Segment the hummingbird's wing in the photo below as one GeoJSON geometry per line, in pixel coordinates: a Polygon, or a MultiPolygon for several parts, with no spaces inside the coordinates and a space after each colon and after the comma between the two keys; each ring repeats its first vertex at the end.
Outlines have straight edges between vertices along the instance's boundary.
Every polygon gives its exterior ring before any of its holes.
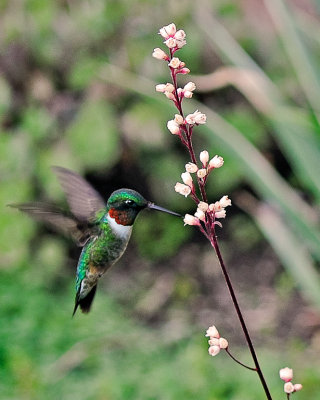
{"type": "Polygon", "coordinates": [[[81,221],[93,221],[97,212],[105,208],[106,204],[98,192],[84,179],[76,173],[64,168],[55,166],[51,168],[56,174],[66,196],[72,213],[81,221]]]}
{"type": "Polygon", "coordinates": [[[55,229],[74,239],[79,246],[84,246],[88,239],[94,235],[94,227],[84,223],[71,216],[68,215],[58,208],[50,204],[39,202],[29,202],[31,203],[11,204],[8,206],[17,208],[33,217],[35,219],[47,223],[55,229]]]}

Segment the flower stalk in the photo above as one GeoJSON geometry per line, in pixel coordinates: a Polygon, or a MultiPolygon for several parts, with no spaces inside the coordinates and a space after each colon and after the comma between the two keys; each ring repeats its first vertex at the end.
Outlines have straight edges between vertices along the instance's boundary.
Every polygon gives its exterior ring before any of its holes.
{"type": "MultiPolygon", "coordinates": [[[[208,177],[214,170],[223,166],[224,161],[222,157],[217,155],[210,159],[209,154],[206,150],[201,151],[198,162],[192,142],[193,128],[206,123],[206,115],[197,110],[185,117],[182,105],[184,99],[191,98],[196,87],[194,83],[190,82],[182,88],[178,87],[177,74],[187,74],[191,71],[186,67],[185,63],[175,56],[176,52],[186,44],[186,34],[181,30],[176,30],[175,24],[170,24],[160,29],[159,33],[165,39],[164,44],[169,48],[169,55],[160,49],[155,49],[153,55],[157,59],[167,61],[172,83],[157,85],[156,90],[165,94],[167,98],[173,102],[179,113],[175,115],[175,119],[168,122],[167,127],[172,134],[178,136],[190,155],[190,162],[185,165],[186,171],[181,176],[183,184],[178,182],[175,186],[175,191],[185,196],[190,196],[198,207],[194,215],[186,214],[184,218],[184,224],[197,226],[201,232],[210,242],[216,254],[245,338],[255,366],[254,368],[246,366],[234,357],[228,349],[228,342],[216,333],[212,335],[207,332],[206,336],[210,336],[209,345],[209,354],[213,356],[217,355],[221,349],[225,349],[230,357],[240,365],[250,370],[257,372],[267,399],[272,400],[272,398],[263,374],[248,330],[243,316],[229,275],[221,254],[215,230],[216,226],[223,227],[218,220],[226,217],[226,207],[231,206],[231,200],[225,195],[218,201],[209,205],[205,187],[208,177]],[[194,174],[198,189],[197,191],[191,174],[194,174]]],[[[212,328],[211,333],[215,332],[212,328]]]]}

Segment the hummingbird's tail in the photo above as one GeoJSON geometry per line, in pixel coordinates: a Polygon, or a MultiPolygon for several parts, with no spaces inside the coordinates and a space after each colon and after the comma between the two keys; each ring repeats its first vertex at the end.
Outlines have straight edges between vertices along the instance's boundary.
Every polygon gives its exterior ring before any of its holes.
{"type": "Polygon", "coordinates": [[[97,286],[98,285],[93,286],[91,290],[84,298],[80,298],[80,288],[76,296],[74,310],[72,316],[74,316],[77,310],[78,306],[80,306],[80,308],[83,313],[87,313],[90,311],[93,300],[96,292],[97,286]]]}

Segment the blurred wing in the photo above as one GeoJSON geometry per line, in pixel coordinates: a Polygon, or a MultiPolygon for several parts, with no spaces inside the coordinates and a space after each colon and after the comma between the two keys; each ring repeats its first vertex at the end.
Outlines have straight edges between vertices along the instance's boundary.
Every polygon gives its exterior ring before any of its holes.
{"type": "Polygon", "coordinates": [[[51,167],[56,174],[67,198],[71,211],[78,219],[82,221],[93,220],[97,212],[105,208],[106,204],[98,192],[92,188],[92,186],[76,173],[64,168],[55,166],[56,167],[51,167]]]}
{"type": "Polygon", "coordinates": [[[58,208],[49,204],[38,202],[34,202],[32,203],[11,204],[8,206],[16,208],[28,214],[37,220],[46,223],[55,229],[74,239],[79,246],[83,246],[92,235],[94,235],[93,229],[74,218],[65,214],[58,208]]]}

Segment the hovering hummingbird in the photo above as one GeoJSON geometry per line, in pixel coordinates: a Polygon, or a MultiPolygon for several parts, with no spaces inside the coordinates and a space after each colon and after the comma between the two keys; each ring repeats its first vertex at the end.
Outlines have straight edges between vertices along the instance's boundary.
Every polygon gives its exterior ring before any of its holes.
{"type": "Polygon", "coordinates": [[[53,167],[68,201],[71,213],[67,213],[54,206],[45,203],[37,202],[14,204],[10,205],[30,215],[36,219],[48,223],[62,232],[71,236],[79,246],[83,248],[77,266],[75,304],[73,314],[74,315],[78,307],[85,313],[89,312],[94,298],[99,278],[114,264],[120,259],[126,248],[131,235],[133,223],[140,211],[147,208],[162,211],[177,216],[181,215],[156,205],[144,199],[142,195],[133,190],[124,188],[114,191],[110,196],[106,203],[94,188],[78,174],[62,167],[53,167]]]}

